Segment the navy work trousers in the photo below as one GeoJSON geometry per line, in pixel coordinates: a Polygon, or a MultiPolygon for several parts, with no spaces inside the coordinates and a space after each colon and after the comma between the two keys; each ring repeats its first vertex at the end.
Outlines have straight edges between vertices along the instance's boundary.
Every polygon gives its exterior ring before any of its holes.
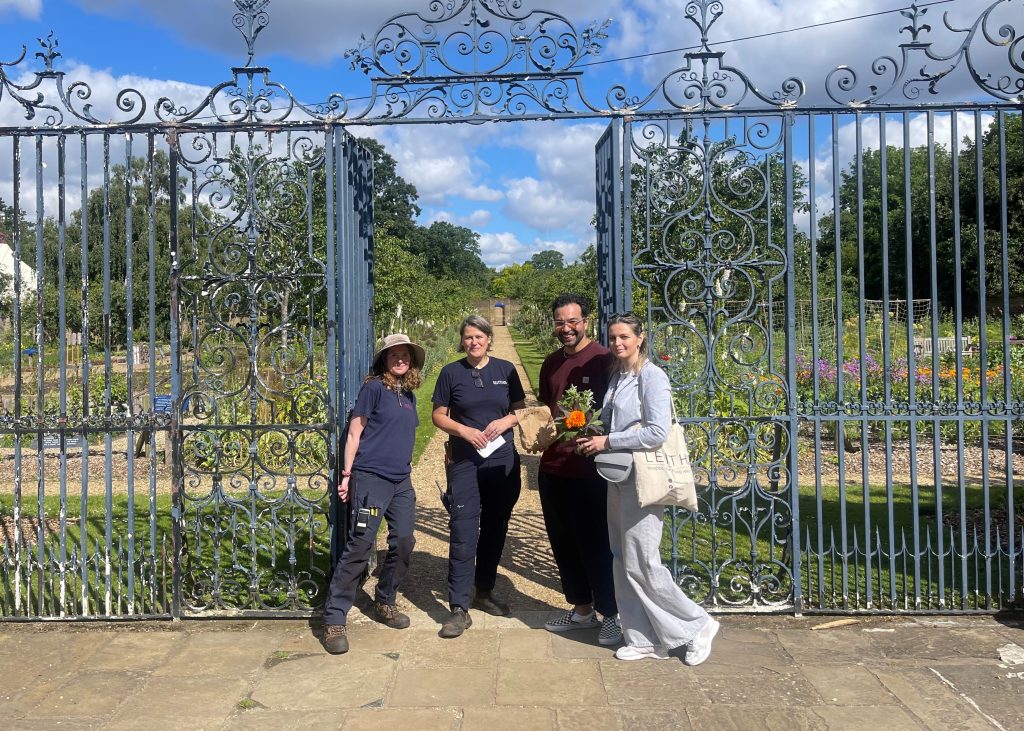
{"type": "Polygon", "coordinates": [[[607,518],[607,482],[598,477],[580,479],[563,477],[540,472],[538,476],[538,485],[545,524],[567,603],[574,605],[591,604],[604,617],[617,615],[607,518]]]}
{"type": "Polygon", "coordinates": [[[410,478],[395,482],[368,472],[354,470],[350,479],[349,512],[351,517],[349,537],[335,569],[324,611],[324,624],[329,625],[345,625],[347,614],[353,604],[382,520],[386,518],[388,525],[388,548],[375,591],[375,600],[392,605],[396,602],[397,590],[408,570],[414,544],[415,494],[410,478]],[[355,513],[362,508],[372,509],[365,528],[355,528],[355,513]]]}
{"type": "Polygon", "coordinates": [[[471,591],[474,585],[478,591],[489,592],[495,587],[498,566],[504,546],[510,518],[521,491],[520,458],[516,452],[511,451],[503,455],[494,455],[482,460],[461,460],[450,465],[447,470],[448,484],[451,491],[452,509],[449,523],[450,533],[448,587],[450,607],[469,608],[471,591]]]}

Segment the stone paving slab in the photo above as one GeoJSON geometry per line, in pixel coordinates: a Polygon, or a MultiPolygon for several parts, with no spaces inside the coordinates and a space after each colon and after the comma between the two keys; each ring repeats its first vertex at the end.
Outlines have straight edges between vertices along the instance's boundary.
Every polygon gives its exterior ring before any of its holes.
{"type": "Polygon", "coordinates": [[[462,638],[446,641],[437,636],[438,625],[426,612],[414,617],[413,628],[401,632],[361,621],[350,625],[351,652],[331,657],[320,648],[312,621],[186,622],[74,625],[4,625],[0,634],[0,727],[7,729],[322,729],[481,729],[485,731],[545,729],[712,729],[821,730],[874,728],[982,731],[1024,728],[1024,665],[1005,665],[997,650],[1009,644],[1024,646],[1023,624],[1003,618],[860,618],[852,626],[814,630],[830,618],[726,615],[710,661],[698,668],[686,667],[680,660],[621,662],[588,631],[556,636],[539,628],[543,611],[504,618],[482,616],[462,638]]]}

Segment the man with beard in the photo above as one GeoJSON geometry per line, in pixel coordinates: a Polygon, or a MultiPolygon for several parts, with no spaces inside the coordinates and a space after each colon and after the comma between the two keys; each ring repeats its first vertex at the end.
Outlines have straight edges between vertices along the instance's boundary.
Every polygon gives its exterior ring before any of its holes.
{"type": "MultiPolygon", "coordinates": [[[[598,638],[601,645],[615,645],[621,641],[622,635],[617,616],[606,513],[607,483],[598,476],[593,461],[577,453],[573,442],[560,440],[551,445],[542,455],[539,470],[539,490],[545,523],[566,600],[571,608],[544,625],[548,631],[559,632],[600,627],[598,638]]],[[[602,404],[613,359],[607,349],[587,337],[587,322],[591,307],[585,298],[572,294],[561,294],[553,303],[554,334],[563,346],[546,358],[541,367],[539,397],[555,417],[559,416],[558,401],[570,386],[593,391],[595,404],[602,404]]]]}

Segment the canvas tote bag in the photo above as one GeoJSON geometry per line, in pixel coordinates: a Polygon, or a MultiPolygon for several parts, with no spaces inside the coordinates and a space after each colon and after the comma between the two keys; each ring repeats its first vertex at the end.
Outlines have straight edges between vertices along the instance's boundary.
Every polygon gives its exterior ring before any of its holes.
{"type": "Polygon", "coordinates": [[[541,453],[557,439],[557,430],[550,409],[546,406],[537,406],[517,410],[518,424],[516,430],[516,438],[521,451],[529,453],[541,453]]]}
{"type": "MultiPolygon", "coordinates": [[[[655,505],[677,506],[696,512],[697,506],[696,489],[683,428],[678,424],[673,399],[672,406],[672,420],[666,441],[659,448],[633,450],[635,481],[640,507],[655,505]]],[[[643,377],[637,377],[641,400],[643,397],[643,377]]]]}

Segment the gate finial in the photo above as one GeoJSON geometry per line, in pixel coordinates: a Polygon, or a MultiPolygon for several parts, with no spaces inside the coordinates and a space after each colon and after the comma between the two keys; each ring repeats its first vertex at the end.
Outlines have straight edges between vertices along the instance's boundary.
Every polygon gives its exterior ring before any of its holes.
{"type": "Polygon", "coordinates": [[[233,24],[243,36],[246,42],[248,53],[247,65],[251,67],[254,57],[254,50],[256,38],[269,24],[270,20],[268,8],[271,0],[232,0],[238,11],[232,19],[233,24]]]}

